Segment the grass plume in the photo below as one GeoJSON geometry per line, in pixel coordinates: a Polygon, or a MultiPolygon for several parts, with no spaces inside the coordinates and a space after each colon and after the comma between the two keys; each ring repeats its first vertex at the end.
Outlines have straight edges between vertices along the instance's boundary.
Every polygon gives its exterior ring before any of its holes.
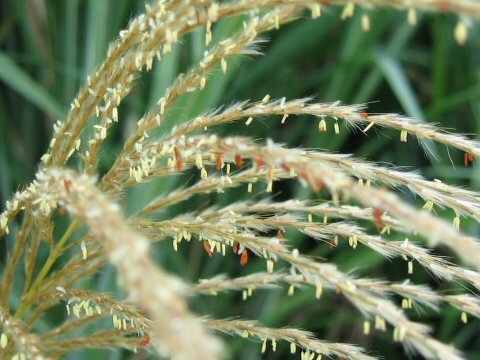
{"type": "Polygon", "coordinates": [[[320,101],[313,97],[245,99],[187,116],[181,114],[182,101],[203,101],[216,76],[227,76],[240,57],[258,58],[267,41],[263,36],[307,15],[320,22],[326,17],[340,16],[335,21],[358,19],[364,33],[372,31],[371,13],[380,7],[405,12],[408,24],[416,26],[422,12],[453,14],[458,20],[451,33],[458,46],[466,46],[480,14],[480,5],[473,0],[429,1],[340,0],[330,1],[276,0],[236,0],[221,2],[206,0],[173,0],[148,3],[143,14],[133,19],[108,48],[104,60],[88,77],[71,103],[67,115],[53,124],[53,135],[32,182],[19,186],[0,215],[0,239],[5,242],[0,289],[0,359],[53,359],[93,348],[153,352],[160,357],[178,359],[222,359],[231,356],[222,334],[262,342],[259,352],[276,351],[278,341],[290,344],[284,353],[307,360],[327,358],[371,360],[384,357],[382,347],[355,344],[351,339],[318,339],[314,331],[301,330],[302,325],[267,324],[235,314],[227,305],[203,314],[199,304],[239,293],[246,303],[257,292],[271,293],[285,288],[289,298],[302,291],[312,309],[323,301],[325,291],[342,297],[360,319],[364,336],[375,332],[382,339],[391,326],[393,342],[427,359],[466,359],[468,355],[441,339],[433,325],[409,310],[441,313],[446,304],[460,312],[459,323],[480,317],[480,244],[478,238],[460,225],[460,218],[480,222],[480,193],[389,164],[369,161],[353,155],[280,144],[281,139],[259,139],[253,131],[249,137],[234,134],[243,123],[248,131],[258,122],[294,128],[302,118],[312,122],[318,136],[355,131],[361,136],[376,131],[400,131],[400,143],[407,143],[410,136],[427,147],[442,145],[462,152],[466,168],[480,156],[480,142],[423,120],[392,113],[369,113],[367,105],[320,101]],[[184,72],[173,71],[167,75],[171,81],[142,117],[126,112],[126,99],[141,88],[148,73],[167,63],[181,44],[194,39],[197,51],[195,63],[184,72]],[[382,259],[405,261],[405,274],[413,275],[414,264],[441,283],[435,287],[409,279],[400,281],[380,272],[369,275],[317,255],[324,245],[356,257],[360,247],[382,259]],[[231,273],[200,278],[198,268],[207,256],[213,269],[222,260],[231,273]],[[132,210],[125,200],[151,185],[162,185],[132,210]],[[92,284],[110,269],[114,269],[115,292],[92,284]],[[128,129],[114,157],[106,161],[119,130],[128,129]],[[172,270],[165,253],[179,258],[183,267],[179,274],[172,270]],[[276,192],[288,189],[288,183],[300,184],[283,199],[276,192]],[[453,213],[453,221],[444,220],[443,212],[453,213]],[[409,199],[410,195],[419,196],[424,205],[409,199]],[[190,206],[198,198],[204,201],[200,207],[190,206]],[[234,200],[225,193],[238,192],[234,200]],[[184,249],[191,254],[184,262],[184,249]],[[221,27],[232,19],[235,25],[221,27]]]}

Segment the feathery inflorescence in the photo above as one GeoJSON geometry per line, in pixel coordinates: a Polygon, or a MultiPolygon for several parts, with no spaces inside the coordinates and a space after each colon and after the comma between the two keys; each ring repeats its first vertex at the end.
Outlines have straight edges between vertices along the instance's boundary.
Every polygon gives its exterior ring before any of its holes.
{"type": "Polygon", "coordinates": [[[362,29],[369,32],[371,26],[367,11],[380,6],[406,11],[409,24],[416,25],[418,11],[454,13],[459,19],[453,34],[460,46],[467,43],[469,30],[480,16],[480,4],[474,1],[335,0],[329,1],[275,0],[234,0],[226,2],[203,0],[171,0],[146,5],[145,13],[134,19],[109,48],[104,62],[90,75],[71,104],[67,118],[54,124],[54,134],[34,180],[13,195],[0,217],[0,238],[14,237],[0,285],[0,359],[53,359],[81,349],[121,347],[136,352],[147,348],[172,359],[221,359],[228,353],[220,338],[222,333],[262,342],[261,352],[276,351],[277,342],[288,342],[291,355],[299,353],[302,360],[329,358],[366,359],[382,358],[382,349],[367,349],[334,339],[317,339],[314,333],[290,327],[269,327],[247,319],[194,313],[188,306],[194,299],[238,291],[246,302],[256,290],[273,291],[287,286],[287,295],[311,289],[313,307],[321,304],[323,291],[330,290],[342,296],[363,316],[363,333],[385,332],[390,324],[394,341],[428,359],[464,359],[462,351],[437,339],[430,326],[410,317],[410,308],[438,311],[447,303],[460,311],[459,321],[480,317],[480,240],[460,230],[460,216],[480,221],[480,193],[441,182],[395,166],[370,162],[350,155],[288,147],[269,139],[263,141],[245,137],[217,135],[216,126],[241,122],[248,126],[258,119],[281,122],[300,116],[313,120],[321,133],[332,127],[337,135],[343,127],[360,129],[363,134],[378,128],[399,130],[401,142],[407,142],[409,134],[422,143],[433,141],[464,152],[467,166],[480,154],[480,143],[425,122],[400,115],[367,113],[366,106],[316,102],[313,98],[245,100],[179,121],[170,129],[165,124],[179,98],[205,89],[212,73],[219,70],[226,74],[232,57],[260,55],[261,35],[303,16],[307,10],[315,20],[331,8],[341,7],[341,20],[352,18],[360,8],[362,29]],[[139,118],[111,167],[104,173],[99,170],[99,161],[108,137],[120,119],[120,105],[133,89],[141,73],[150,71],[185,35],[204,27],[207,52],[188,72],[179,74],[150,111],[139,118]],[[414,266],[424,268],[452,291],[448,294],[410,280],[398,281],[362,276],[318,258],[288,238],[293,233],[313,240],[307,248],[317,248],[316,241],[335,248],[347,243],[353,250],[362,245],[383,258],[405,260],[406,273],[412,275],[414,266]],[[263,262],[265,271],[192,280],[181,274],[174,274],[155,263],[153,251],[168,239],[177,253],[185,243],[200,242],[208,256],[237,257],[240,265],[263,262]],[[193,176],[193,183],[157,195],[127,217],[121,206],[125,194],[133,188],[187,173],[193,176]],[[209,202],[208,206],[175,216],[165,210],[200,195],[215,200],[210,194],[246,187],[246,198],[229,204],[209,202]],[[110,264],[114,265],[118,282],[126,295],[96,291],[82,285],[110,264]],[[314,200],[291,199],[280,202],[270,196],[283,181],[297,181],[314,192],[314,200]],[[213,25],[225,19],[242,16],[244,27],[226,38],[214,39],[213,25]],[[49,312],[60,309],[68,316],[55,327],[40,332],[37,325],[49,312]],[[60,237],[54,230],[57,216],[70,216],[69,226],[60,237]],[[407,189],[426,203],[420,208],[397,191],[407,189]],[[433,211],[434,206],[453,212],[453,223],[444,220],[433,211]],[[22,298],[13,300],[14,283],[23,278],[22,298]],[[71,158],[78,158],[81,170],[75,171],[69,168],[71,158]],[[437,252],[440,245],[454,257],[449,260],[437,252]],[[267,195],[248,196],[256,187],[267,195]],[[45,262],[40,261],[45,246],[49,251],[45,262]],[[18,228],[10,226],[24,214],[18,228]],[[391,231],[399,236],[391,240],[391,231]]]}

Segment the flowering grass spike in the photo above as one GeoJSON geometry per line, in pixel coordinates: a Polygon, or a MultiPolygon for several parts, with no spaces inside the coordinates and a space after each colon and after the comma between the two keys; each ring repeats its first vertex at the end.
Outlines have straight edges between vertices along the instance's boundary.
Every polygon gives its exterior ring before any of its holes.
{"type": "Polygon", "coordinates": [[[57,359],[80,350],[122,348],[134,353],[149,352],[169,359],[222,359],[231,356],[224,334],[258,344],[258,354],[278,351],[297,359],[385,359],[384,348],[369,338],[400,344],[406,352],[430,359],[453,360],[469,358],[462,347],[444,341],[420,310],[435,313],[448,304],[458,312],[458,324],[478,326],[480,311],[480,240],[461,226],[461,218],[480,222],[480,193],[391,165],[373,163],[353,156],[324,150],[289,147],[279,138],[258,139],[253,130],[259,123],[292,128],[299,118],[313,119],[316,137],[330,133],[340,140],[348,130],[358,130],[361,137],[380,131],[399,131],[401,146],[410,146],[413,137],[430,150],[439,144],[461,151],[465,168],[474,168],[480,153],[480,142],[424,121],[397,114],[368,112],[367,106],[270,96],[239,101],[185,118],[176,107],[188,98],[203,102],[215,75],[228,77],[240,56],[259,56],[264,34],[307,15],[318,21],[338,16],[335,21],[359,21],[359,29],[368,34],[375,32],[374,10],[384,7],[405,13],[405,22],[416,27],[424,13],[446,13],[458,19],[450,35],[459,47],[467,47],[480,14],[480,3],[472,0],[333,0],[329,1],[279,0],[163,0],[146,4],[145,13],[133,19],[106,51],[106,58],[86,79],[64,118],[54,123],[52,139],[33,180],[15,192],[0,215],[0,236],[6,250],[0,286],[0,359],[57,359]],[[241,297],[241,306],[269,306],[268,294],[280,291],[287,295],[282,302],[293,302],[299,296],[312,309],[333,303],[330,313],[349,312],[360,321],[354,325],[339,314],[330,338],[317,338],[316,329],[304,329],[299,315],[286,327],[264,318],[255,319],[238,316],[237,307],[219,307],[203,314],[195,302],[214,304],[222,294],[241,297]],[[131,122],[124,110],[125,99],[144,84],[144,74],[157,71],[185,41],[196,41],[198,62],[184,72],[162,73],[162,80],[173,79],[145,114],[131,122]],[[338,252],[354,259],[362,250],[393,261],[402,261],[403,274],[365,276],[361,269],[335,265],[338,252]],[[125,142],[105,170],[104,156],[123,122],[128,130],[125,142]],[[112,265],[119,288],[111,293],[91,284],[112,265]],[[151,192],[140,208],[129,209],[124,200],[154,183],[164,190],[151,192]],[[425,270],[439,281],[436,289],[415,281],[414,273],[425,270]],[[181,259],[189,254],[181,273],[174,273],[165,253],[181,259]],[[201,279],[193,275],[218,269],[220,263],[232,272],[201,279]],[[188,205],[188,211],[179,213],[176,208],[199,197],[203,206],[188,205]],[[228,19],[238,19],[238,26],[220,31],[228,19]],[[277,196],[293,182],[304,186],[277,196]],[[339,328],[356,326],[353,338],[339,328]],[[411,192],[423,201],[423,207],[408,198],[411,192]],[[234,202],[227,194],[232,188],[238,193],[234,202]],[[441,215],[448,210],[455,216],[447,221],[441,215]],[[317,256],[324,247],[333,257],[317,256]],[[308,200],[301,197],[302,191],[312,194],[308,200]],[[360,345],[350,343],[357,338],[365,339],[360,345]]]}

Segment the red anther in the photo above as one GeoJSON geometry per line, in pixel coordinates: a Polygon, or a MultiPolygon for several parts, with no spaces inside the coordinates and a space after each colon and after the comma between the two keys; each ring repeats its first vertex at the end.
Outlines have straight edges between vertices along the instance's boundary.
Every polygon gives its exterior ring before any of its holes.
{"type": "Polygon", "coordinates": [[[239,244],[238,242],[234,242],[233,245],[233,251],[236,255],[238,253],[239,249],[239,244]]]}
{"type": "Polygon", "coordinates": [[[221,152],[217,152],[215,153],[216,159],[216,166],[217,170],[221,170],[222,169],[224,164],[223,161],[223,154],[221,152]]]}
{"type": "Polygon", "coordinates": [[[382,209],[376,208],[374,211],[374,218],[376,227],[378,232],[381,232],[383,224],[383,218],[384,212],[382,209]]]}
{"type": "Polygon", "coordinates": [[[290,172],[291,168],[290,165],[286,164],[287,163],[282,163],[281,166],[285,171],[290,172]]]}
{"type": "Polygon", "coordinates": [[[239,154],[235,155],[235,164],[238,166],[236,167],[242,168],[244,165],[244,161],[243,157],[239,154]]]}
{"type": "Polygon", "coordinates": [[[176,159],[176,163],[177,171],[182,171],[184,167],[184,160],[182,155],[180,151],[177,147],[174,148],[176,159]]]}
{"type": "Polygon", "coordinates": [[[204,241],[204,243],[203,244],[205,249],[210,257],[213,257],[214,254],[211,247],[210,243],[208,241],[204,241]]]}
{"type": "Polygon", "coordinates": [[[304,179],[310,186],[315,193],[317,193],[323,190],[324,186],[324,182],[319,179],[316,179],[309,174],[308,172],[304,171],[300,173],[300,177],[304,179]]]}
{"type": "Polygon", "coordinates": [[[470,167],[471,166],[473,162],[475,157],[474,156],[472,153],[466,152],[464,158],[464,163],[466,167],[470,167]]]}
{"type": "Polygon", "coordinates": [[[151,339],[149,334],[145,334],[145,335],[141,341],[140,344],[142,346],[147,346],[151,343],[150,342],[151,339]]]}
{"type": "Polygon", "coordinates": [[[281,239],[285,239],[285,236],[282,230],[278,230],[277,237],[281,239]]]}
{"type": "Polygon", "coordinates": [[[307,172],[305,171],[303,171],[298,175],[302,178],[309,183],[309,177],[307,172]]]}
{"type": "Polygon", "coordinates": [[[241,256],[240,264],[243,266],[245,266],[248,262],[249,258],[249,254],[247,249],[244,249],[241,256]]]}
{"type": "Polygon", "coordinates": [[[72,181],[68,179],[64,179],[64,185],[67,192],[68,193],[70,193],[72,185],[72,181]]]}
{"type": "Polygon", "coordinates": [[[66,216],[68,213],[67,209],[64,207],[60,207],[59,212],[61,216],[66,216]]]}
{"type": "Polygon", "coordinates": [[[368,118],[369,117],[369,113],[367,112],[361,112],[360,115],[362,118],[368,118]]]}
{"type": "Polygon", "coordinates": [[[256,172],[259,172],[260,170],[266,163],[263,159],[256,159],[256,172]]]}

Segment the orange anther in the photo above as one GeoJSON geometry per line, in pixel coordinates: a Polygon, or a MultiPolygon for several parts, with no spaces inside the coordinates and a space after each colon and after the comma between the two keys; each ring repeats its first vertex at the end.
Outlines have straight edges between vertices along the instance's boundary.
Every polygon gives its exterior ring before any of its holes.
{"type": "Polygon", "coordinates": [[[210,257],[212,257],[214,254],[211,247],[210,243],[208,241],[204,241],[204,243],[203,244],[205,249],[210,257]]]}
{"type": "Polygon", "coordinates": [[[248,263],[249,258],[249,254],[247,249],[245,249],[242,253],[240,263],[243,267],[244,266],[248,263]]]}
{"type": "Polygon", "coordinates": [[[177,162],[176,163],[177,171],[182,171],[184,167],[184,159],[180,151],[176,146],[174,149],[177,162]]]}
{"type": "Polygon", "coordinates": [[[466,152],[464,158],[464,163],[466,167],[467,167],[471,166],[474,160],[474,155],[471,153],[466,152]]]}
{"type": "Polygon", "coordinates": [[[236,155],[235,156],[235,164],[238,166],[236,167],[242,168],[244,165],[244,160],[242,156],[238,154],[236,155]]]}

